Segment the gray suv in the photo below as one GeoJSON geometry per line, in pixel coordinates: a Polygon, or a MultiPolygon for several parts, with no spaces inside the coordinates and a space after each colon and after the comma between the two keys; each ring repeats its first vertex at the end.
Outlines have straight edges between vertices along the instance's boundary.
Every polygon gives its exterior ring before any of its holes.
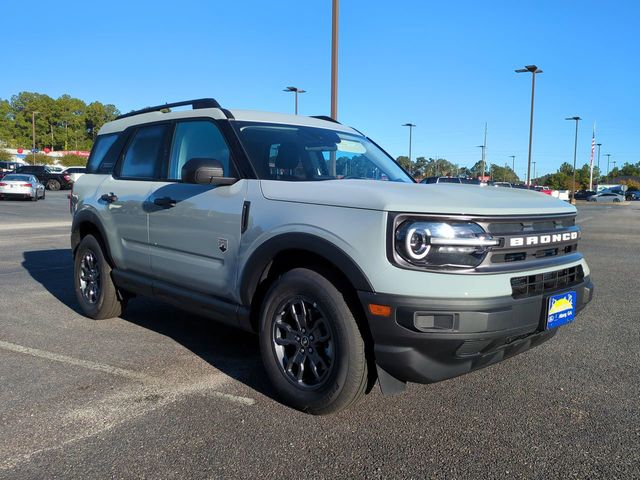
{"type": "Polygon", "coordinates": [[[384,394],[401,392],[407,382],[430,383],[457,376],[518,354],[549,339],[592,299],[593,289],[588,267],[577,248],[580,235],[574,206],[536,192],[458,184],[419,185],[378,145],[358,131],[324,117],[308,117],[223,109],[214,99],[202,99],[133,111],[101,127],[84,174],[74,185],[71,197],[75,292],[83,312],[94,320],[119,316],[132,296],[152,296],[200,315],[258,334],[265,371],[284,403],[315,415],[334,412],[351,406],[378,381],[384,394]],[[184,111],[168,111],[177,106],[192,106],[184,111]]]}

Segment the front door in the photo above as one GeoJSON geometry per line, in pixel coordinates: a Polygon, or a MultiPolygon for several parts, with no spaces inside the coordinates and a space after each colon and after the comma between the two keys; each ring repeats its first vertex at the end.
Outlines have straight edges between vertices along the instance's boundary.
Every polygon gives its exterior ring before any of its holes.
{"type": "Polygon", "coordinates": [[[214,122],[210,120],[199,119],[176,122],[165,181],[153,183],[148,197],[150,255],[152,275],[157,278],[190,289],[225,299],[234,299],[238,251],[241,232],[241,218],[247,183],[243,179],[229,186],[187,184],[181,182],[181,168],[191,158],[208,158],[220,161],[223,166],[225,176],[237,176],[227,144],[214,122]]]}

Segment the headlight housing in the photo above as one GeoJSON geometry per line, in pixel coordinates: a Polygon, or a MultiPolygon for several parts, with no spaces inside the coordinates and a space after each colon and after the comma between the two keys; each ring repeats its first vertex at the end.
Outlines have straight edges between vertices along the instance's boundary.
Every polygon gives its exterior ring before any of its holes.
{"type": "Polygon", "coordinates": [[[500,243],[485,231],[477,223],[458,221],[446,221],[410,218],[397,224],[394,233],[394,250],[401,261],[413,266],[429,269],[464,269],[475,268],[481,263],[490,247],[496,246],[500,243]]]}

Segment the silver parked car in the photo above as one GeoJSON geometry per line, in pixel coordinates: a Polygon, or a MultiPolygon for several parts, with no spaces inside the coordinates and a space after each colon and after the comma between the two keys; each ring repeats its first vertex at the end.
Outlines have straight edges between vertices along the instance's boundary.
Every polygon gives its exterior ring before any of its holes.
{"type": "Polygon", "coordinates": [[[32,201],[36,201],[41,198],[45,199],[45,187],[34,175],[18,174],[7,174],[0,181],[0,198],[16,198],[31,199],[32,201]]]}
{"type": "Polygon", "coordinates": [[[625,201],[625,197],[621,194],[610,192],[601,192],[596,194],[589,197],[588,200],[590,202],[613,202],[617,203],[625,201]]]}

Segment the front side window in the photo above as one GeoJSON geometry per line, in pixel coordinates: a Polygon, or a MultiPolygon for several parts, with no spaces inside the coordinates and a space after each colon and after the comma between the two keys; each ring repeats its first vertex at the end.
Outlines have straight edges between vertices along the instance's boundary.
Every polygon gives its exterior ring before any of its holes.
{"type": "Polygon", "coordinates": [[[124,178],[141,179],[155,179],[159,177],[161,158],[163,149],[165,136],[168,126],[167,124],[161,124],[142,127],[138,128],[128,146],[125,154],[122,160],[122,165],[120,171],[120,176],[124,178]]]}
{"type": "Polygon", "coordinates": [[[246,122],[232,122],[259,178],[266,179],[292,181],[313,181],[343,179],[361,179],[391,181],[412,183],[411,178],[387,155],[378,147],[366,138],[359,135],[315,127],[246,122]]]}
{"type": "Polygon", "coordinates": [[[196,158],[205,158],[219,161],[223,165],[224,176],[231,177],[236,176],[231,172],[232,168],[230,161],[230,151],[220,131],[213,122],[206,120],[194,120],[177,122],[174,134],[171,151],[168,176],[168,180],[181,180],[182,174],[182,168],[187,161],[196,158]]]}

